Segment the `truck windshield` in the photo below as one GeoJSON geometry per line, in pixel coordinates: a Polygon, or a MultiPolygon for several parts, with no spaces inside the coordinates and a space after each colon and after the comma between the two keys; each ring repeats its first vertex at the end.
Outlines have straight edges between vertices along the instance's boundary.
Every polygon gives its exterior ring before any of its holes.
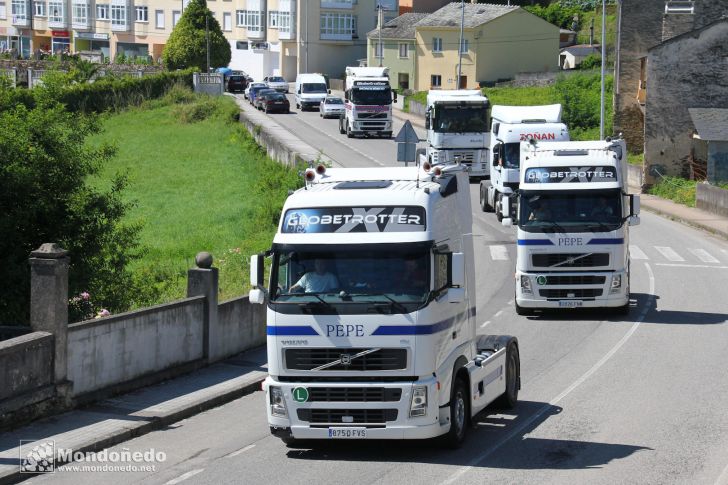
{"type": "Polygon", "coordinates": [[[622,212],[622,200],[621,193],[618,189],[605,191],[590,190],[563,192],[547,192],[521,191],[519,197],[519,228],[528,232],[609,232],[619,229],[623,223],[622,212]]]}
{"type": "Polygon", "coordinates": [[[302,93],[312,93],[327,94],[327,89],[326,84],[322,83],[303,83],[302,86],[302,93]]]}
{"type": "Polygon", "coordinates": [[[441,133],[481,133],[487,131],[487,108],[483,106],[473,106],[445,105],[436,107],[434,130],[441,133]]]}
{"type": "Polygon", "coordinates": [[[504,168],[513,169],[518,169],[520,166],[520,143],[507,143],[503,145],[503,155],[502,159],[504,168]]]}
{"type": "Polygon", "coordinates": [[[350,99],[352,103],[366,105],[389,105],[392,101],[391,88],[381,89],[357,89],[355,88],[350,90],[350,99]]]}
{"type": "Polygon", "coordinates": [[[370,247],[347,245],[320,247],[287,245],[274,247],[270,295],[272,304],[283,304],[276,308],[286,306],[311,311],[322,310],[322,313],[369,313],[374,308],[385,313],[410,313],[424,304],[430,292],[430,244],[417,243],[409,244],[381,244],[370,247]]]}

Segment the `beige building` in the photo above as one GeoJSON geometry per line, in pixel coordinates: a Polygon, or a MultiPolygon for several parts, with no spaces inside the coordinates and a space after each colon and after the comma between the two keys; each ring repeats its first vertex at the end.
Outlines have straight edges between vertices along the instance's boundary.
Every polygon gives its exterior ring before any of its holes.
{"type": "MultiPolygon", "coordinates": [[[[208,0],[207,4],[231,44],[232,56],[230,68],[243,70],[258,80],[268,75],[281,75],[292,82],[298,72],[320,72],[333,77],[340,76],[347,65],[355,65],[358,59],[366,58],[366,33],[377,26],[377,6],[381,4],[390,19],[397,15],[398,0],[208,0]]],[[[123,54],[127,57],[151,57],[157,61],[171,32],[188,0],[0,0],[0,51],[13,49],[25,58],[38,49],[56,52],[67,49],[71,52],[86,50],[101,51],[112,60],[123,54]]]]}
{"type": "MultiPolygon", "coordinates": [[[[482,83],[490,83],[503,79],[512,79],[518,72],[535,72],[554,71],[558,69],[560,28],[518,7],[488,4],[475,4],[465,3],[461,88],[476,88],[482,83]]],[[[432,89],[455,89],[458,75],[461,11],[461,3],[450,3],[416,23],[415,41],[417,53],[416,90],[421,91],[432,89]]]]}

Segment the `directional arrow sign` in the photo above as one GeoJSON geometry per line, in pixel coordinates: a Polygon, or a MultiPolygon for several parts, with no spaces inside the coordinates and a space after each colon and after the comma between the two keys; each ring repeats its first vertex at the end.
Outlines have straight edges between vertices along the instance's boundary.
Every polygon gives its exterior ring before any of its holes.
{"type": "Polygon", "coordinates": [[[412,126],[411,121],[407,120],[397,135],[396,134],[395,142],[402,143],[415,143],[419,142],[419,138],[412,126]]]}

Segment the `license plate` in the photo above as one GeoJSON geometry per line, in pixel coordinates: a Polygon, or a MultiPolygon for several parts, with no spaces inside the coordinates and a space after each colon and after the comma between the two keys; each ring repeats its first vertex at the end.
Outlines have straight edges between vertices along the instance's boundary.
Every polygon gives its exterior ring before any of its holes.
{"type": "Polygon", "coordinates": [[[283,104],[283,102],[281,101],[276,101],[278,102],[274,102],[274,104],[283,104]]]}
{"type": "Polygon", "coordinates": [[[582,307],[583,305],[583,301],[570,300],[568,301],[559,301],[559,307],[564,308],[573,308],[582,307]]]}
{"type": "Polygon", "coordinates": [[[328,434],[329,438],[336,439],[362,439],[366,438],[366,428],[347,428],[337,427],[335,428],[328,428],[328,434]]]}

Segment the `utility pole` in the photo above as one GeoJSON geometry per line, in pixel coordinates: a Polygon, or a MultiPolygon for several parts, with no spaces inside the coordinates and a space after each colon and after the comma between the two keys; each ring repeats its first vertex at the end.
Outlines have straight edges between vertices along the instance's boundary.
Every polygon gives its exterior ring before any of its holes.
{"type": "Polygon", "coordinates": [[[210,55],[209,34],[209,30],[208,13],[206,13],[205,15],[205,19],[206,47],[206,51],[207,69],[207,73],[210,73],[210,55]]]}
{"type": "Polygon", "coordinates": [[[606,53],[606,14],[605,10],[606,6],[606,0],[602,0],[602,35],[601,44],[602,42],[601,51],[601,95],[600,118],[600,139],[603,141],[604,137],[605,107],[605,75],[606,53]]]}
{"type": "Polygon", "coordinates": [[[461,73],[463,48],[464,38],[463,39],[464,31],[464,12],[465,14],[464,0],[461,0],[461,22],[460,29],[459,52],[459,58],[458,69],[457,82],[456,89],[460,89],[461,73]]]}
{"type": "Polygon", "coordinates": [[[303,0],[306,6],[305,9],[305,66],[305,72],[308,73],[308,32],[309,28],[308,21],[308,1],[303,0]]]}
{"type": "Polygon", "coordinates": [[[378,2],[377,6],[378,14],[378,33],[379,67],[382,67],[383,63],[383,54],[384,54],[382,42],[382,34],[383,12],[382,4],[378,2]]]}

